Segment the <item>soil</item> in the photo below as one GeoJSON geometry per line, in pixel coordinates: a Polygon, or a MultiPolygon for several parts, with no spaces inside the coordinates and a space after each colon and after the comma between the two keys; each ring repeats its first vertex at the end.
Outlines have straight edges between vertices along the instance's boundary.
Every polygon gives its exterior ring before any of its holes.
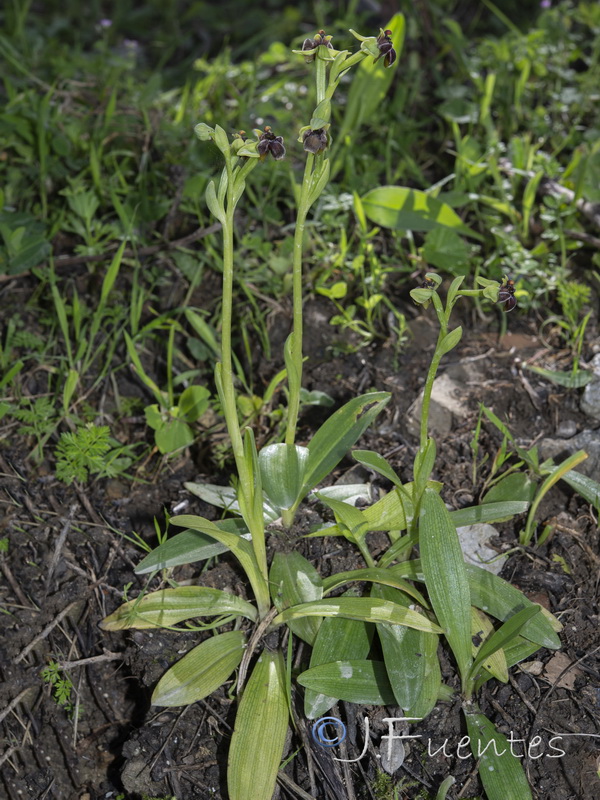
{"type": "MultiPolygon", "coordinates": [[[[4,743],[0,752],[0,797],[10,800],[99,800],[127,792],[129,797],[226,798],[226,763],[235,705],[225,688],[191,707],[166,710],[150,706],[151,689],[167,667],[199,641],[199,633],[162,631],[103,632],[97,624],[128,596],[136,596],[148,579],[133,572],[143,551],[125,536],[134,531],[151,545],[157,544],[154,521],[176,508],[214,518],[216,512],[184,489],[184,480],[226,483],[227,475],[210,460],[210,439],[172,462],[156,458],[145,467],[144,481],[102,480],[68,487],[56,480],[47,464],[36,465],[27,455],[32,443],[19,438],[12,426],[0,448],[0,537],[8,537],[8,550],[0,556],[0,597],[2,604],[0,719],[4,743]],[[69,705],[59,705],[56,691],[40,673],[53,660],[72,682],[69,705]]],[[[498,525],[497,552],[511,552],[501,575],[556,615],[563,624],[561,651],[539,650],[526,665],[512,668],[507,685],[491,680],[479,695],[480,707],[505,734],[534,744],[524,763],[537,800],[590,800],[599,796],[600,682],[598,595],[600,536],[593,508],[566,487],[557,484],[544,501],[538,519],[554,521],[554,533],[542,547],[516,548],[522,519],[498,525]],[[572,734],[552,743],[553,735],[572,734]]],[[[487,468],[484,464],[473,486],[471,442],[481,401],[494,410],[523,446],[555,434],[558,421],[573,420],[579,431],[594,426],[579,410],[577,393],[522,375],[518,363],[543,354],[545,367],[559,362],[560,352],[548,350],[533,325],[515,314],[509,318],[510,335],[499,341],[493,329],[498,320],[464,319],[463,344],[443,360],[441,372],[465,367],[461,414],[452,416],[450,431],[438,443],[437,479],[444,481],[443,499],[455,509],[476,502],[487,468]]],[[[481,790],[474,760],[458,747],[465,730],[459,701],[440,702],[429,717],[408,729],[417,738],[405,741],[405,761],[391,776],[399,795],[383,794],[380,769],[389,719],[403,716],[399,708],[360,707],[342,703],[330,712],[346,723],[349,735],[335,756],[356,760],[363,749],[366,717],[371,731],[366,754],[350,764],[337,760],[314,743],[297,697],[298,728],[285,747],[290,760],[279,786],[280,797],[323,800],[424,797],[423,790],[433,794],[449,774],[457,780],[448,798],[475,797],[481,790]]],[[[416,443],[406,423],[408,409],[421,390],[436,334],[429,312],[419,313],[407,302],[403,310],[412,317],[413,340],[398,354],[391,339],[347,355],[334,355],[341,335],[328,324],[332,309],[322,300],[309,304],[306,387],[328,392],[338,405],[371,387],[392,392],[392,401],[359,443],[386,456],[403,479],[409,480],[416,443]]],[[[298,549],[325,575],[362,566],[359,555],[344,539],[301,537],[329,513],[312,500],[290,533],[273,528],[268,541],[270,552],[298,549]]],[[[207,568],[200,563],[174,569],[174,580],[239,590],[242,581],[235,562],[225,556],[207,568]]],[[[336,481],[372,480],[376,492],[390,487],[346,458],[333,475],[336,481]]],[[[484,423],[479,454],[492,460],[502,440],[496,430],[484,423]]],[[[274,354],[287,332],[289,319],[281,309],[270,319],[274,354]]],[[[330,411],[316,409],[303,415],[300,437],[306,439],[330,411]]],[[[456,673],[448,651],[441,650],[444,681],[456,689],[456,673]]],[[[267,380],[281,367],[256,357],[256,373],[267,380]]],[[[143,421],[131,421],[130,440],[147,434],[143,421]]],[[[5,286],[1,305],[7,309],[15,299],[5,286]]]]}

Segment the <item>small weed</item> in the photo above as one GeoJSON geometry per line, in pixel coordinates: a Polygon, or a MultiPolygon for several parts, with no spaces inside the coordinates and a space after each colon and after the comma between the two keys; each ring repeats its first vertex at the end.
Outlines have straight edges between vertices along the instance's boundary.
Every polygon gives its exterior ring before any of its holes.
{"type": "Polygon", "coordinates": [[[73,481],[86,482],[89,474],[101,477],[114,477],[124,474],[133,461],[133,446],[122,446],[110,437],[109,426],[98,426],[90,423],[74,432],[63,432],[55,451],[57,460],[56,477],[70,485],[73,481]]]}
{"type": "MultiPolygon", "coordinates": [[[[68,717],[72,720],[75,714],[76,704],[73,697],[74,691],[74,687],[68,675],[61,670],[59,665],[56,661],[50,660],[49,665],[42,670],[41,675],[44,682],[52,687],[52,696],[58,706],[62,707],[66,712],[68,717]]],[[[79,716],[83,712],[80,705],[77,712],[79,716]]]]}

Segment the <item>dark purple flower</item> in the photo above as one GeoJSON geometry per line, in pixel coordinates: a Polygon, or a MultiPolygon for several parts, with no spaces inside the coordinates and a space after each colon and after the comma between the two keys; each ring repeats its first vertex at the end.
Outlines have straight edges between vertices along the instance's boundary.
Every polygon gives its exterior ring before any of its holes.
{"type": "Polygon", "coordinates": [[[283,142],[283,137],[274,135],[270,127],[266,126],[260,135],[257,150],[262,160],[270,153],[275,160],[281,160],[285,155],[286,151],[283,142]]]}
{"type": "Polygon", "coordinates": [[[323,151],[327,148],[328,144],[327,134],[325,128],[321,128],[314,130],[306,130],[303,135],[303,142],[304,150],[311,153],[316,154],[323,151]]]}
{"type": "MultiPolygon", "coordinates": [[[[325,31],[321,30],[315,35],[314,39],[308,38],[304,40],[302,47],[302,51],[310,51],[315,49],[320,46],[324,46],[329,49],[333,49],[333,45],[331,43],[332,36],[325,33],[325,31]]],[[[314,53],[310,53],[305,56],[306,63],[308,63],[314,60],[315,54],[314,53]]]]}
{"type": "Polygon", "coordinates": [[[377,44],[380,54],[376,60],[376,61],[384,55],[384,66],[387,68],[391,66],[396,60],[397,56],[391,37],[393,31],[389,30],[382,31],[377,38],[377,44]]]}
{"type": "Polygon", "coordinates": [[[507,278],[505,282],[500,286],[498,294],[498,303],[504,304],[504,312],[510,312],[517,306],[517,301],[515,295],[515,290],[514,281],[507,278]]]}

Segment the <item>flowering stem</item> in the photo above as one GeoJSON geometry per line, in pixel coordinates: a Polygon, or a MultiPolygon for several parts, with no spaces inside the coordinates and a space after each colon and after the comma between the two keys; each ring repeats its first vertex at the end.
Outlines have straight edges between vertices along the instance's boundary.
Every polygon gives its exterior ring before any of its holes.
{"type": "Polygon", "coordinates": [[[444,309],[438,295],[434,294],[432,299],[440,325],[440,330],[434,353],[429,368],[424,389],[421,411],[420,430],[420,449],[423,450],[427,444],[428,438],[428,423],[431,398],[433,386],[442,355],[440,348],[440,344],[448,332],[448,326],[451,309],[444,309]]]}
{"type": "Polygon", "coordinates": [[[303,328],[303,283],[302,278],[303,250],[303,241],[306,218],[309,210],[308,200],[314,163],[314,154],[308,153],[306,162],[298,206],[294,237],[293,264],[293,320],[291,350],[293,368],[296,374],[295,378],[289,382],[290,388],[286,434],[285,440],[286,444],[294,444],[300,404],[300,389],[302,381],[302,374],[303,354],[302,350],[303,328]]]}
{"type": "Polygon", "coordinates": [[[222,302],[221,359],[221,376],[225,419],[240,480],[243,485],[247,485],[248,476],[245,462],[243,445],[236,405],[232,361],[232,316],[233,302],[234,246],[233,240],[234,232],[233,174],[230,157],[225,159],[228,180],[226,218],[223,227],[223,279],[222,302]]]}
{"type": "Polygon", "coordinates": [[[315,73],[316,91],[317,106],[325,97],[327,84],[327,67],[328,61],[318,56],[322,48],[327,54],[327,48],[323,47],[318,50],[315,62],[316,69],[315,73]]]}

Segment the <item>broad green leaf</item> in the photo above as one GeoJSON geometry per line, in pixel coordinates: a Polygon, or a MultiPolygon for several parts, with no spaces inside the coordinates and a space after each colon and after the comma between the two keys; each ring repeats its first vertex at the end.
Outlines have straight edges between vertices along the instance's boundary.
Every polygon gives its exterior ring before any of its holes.
{"type": "MultiPolygon", "coordinates": [[[[373,632],[373,626],[361,621],[337,617],[323,619],[312,649],[310,663],[311,668],[336,660],[365,660],[371,647],[373,632]]],[[[309,719],[316,719],[326,713],[340,698],[327,695],[307,689],[304,698],[304,714],[309,719]]],[[[344,596],[352,596],[355,590],[351,590],[344,596]]]]}
{"type": "Polygon", "coordinates": [[[239,597],[217,589],[199,586],[180,586],[180,587],[161,590],[145,595],[140,599],[128,601],[101,622],[101,627],[106,630],[120,630],[132,628],[142,629],[173,626],[184,620],[205,616],[216,616],[232,614],[243,616],[253,621],[257,618],[256,609],[251,604],[239,597]]]}
{"type": "Polygon", "coordinates": [[[365,450],[354,450],[351,455],[357,462],[377,472],[385,477],[396,486],[402,486],[402,482],[397,474],[389,464],[385,458],[376,452],[365,450]]]}
{"type": "Polygon", "coordinates": [[[588,384],[594,376],[594,372],[581,370],[577,372],[566,372],[549,370],[532,365],[525,364],[524,367],[536,373],[542,377],[558,385],[568,388],[581,388],[588,384]]]}
{"type": "MultiPolygon", "coordinates": [[[[523,608],[536,607],[523,593],[501,578],[475,565],[466,564],[472,604],[486,613],[504,622],[523,608]]],[[[522,636],[538,645],[552,649],[559,649],[560,641],[554,629],[561,630],[561,626],[554,616],[550,615],[551,622],[543,612],[528,621],[521,631],[522,636]]]]}
{"type": "MultiPolygon", "coordinates": [[[[426,664],[422,656],[423,644],[423,637],[432,635],[403,626],[389,625],[379,623],[377,627],[387,673],[397,703],[403,710],[416,704],[424,680],[426,664]]],[[[408,608],[410,601],[403,593],[389,587],[376,584],[371,587],[370,597],[390,601],[408,608]]]]}
{"type": "Polygon", "coordinates": [[[384,663],[374,661],[353,659],[354,660],[337,661],[310,668],[298,676],[297,680],[300,685],[317,692],[348,702],[370,705],[395,705],[396,701],[388,679],[384,663]]]}
{"type": "Polygon", "coordinates": [[[171,707],[189,705],[210,695],[227,680],[240,663],[244,652],[246,637],[242,631],[231,631],[214,636],[194,648],[168,670],[158,683],[153,693],[151,701],[153,705],[171,707]]]}
{"type": "Polygon", "coordinates": [[[217,541],[226,546],[238,560],[250,582],[260,609],[269,605],[268,587],[257,563],[253,548],[250,542],[235,534],[218,527],[213,523],[199,516],[191,515],[179,515],[171,518],[170,522],[174,525],[199,531],[212,537],[217,541]]]}
{"type": "MultiPolygon", "coordinates": [[[[269,575],[271,595],[274,604],[278,611],[303,603],[321,599],[323,593],[321,577],[312,564],[297,551],[293,551],[289,553],[275,553],[269,575]]],[[[293,633],[312,645],[319,629],[320,621],[314,618],[298,619],[288,624],[293,633]]]]}
{"type": "Polygon", "coordinates": [[[387,601],[364,598],[348,598],[344,597],[301,604],[284,610],[274,618],[272,625],[276,626],[306,616],[331,617],[342,617],[367,621],[404,625],[429,632],[436,633],[442,633],[441,629],[422,614],[387,601]]]}
{"type": "Polygon", "coordinates": [[[471,652],[471,615],[470,611],[471,601],[465,563],[457,533],[443,501],[437,492],[431,489],[426,489],[422,501],[419,519],[419,541],[422,567],[431,603],[440,624],[454,654],[464,686],[472,663],[471,652]]]}
{"type": "Polygon", "coordinates": [[[485,502],[481,505],[468,507],[450,512],[450,517],[453,524],[458,528],[480,523],[490,523],[503,521],[511,518],[519,514],[526,512],[529,506],[529,502],[524,500],[504,500],[497,502],[485,502]]]}
{"type": "Polygon", "coordinates": [[[289,713],[286,686],[285,664],[281,652],[273,653],[262,651],[244,691],[237,714],[229,752],[227,779],[230,800],[272,800],[289,723],[289,713]]]}
{"type": "MultiPolygon", "coordinates": [[[[471,604],[499,620],[504,621],[523,608],[535,605],[519,590],[504,580],[482,568],[471,564],[465,564],[469,583],[471,604]]],[[[555,632],[562,630],[562,624],[549,612],[541,606],[541,613],[530,620],[523,629],[522,636],[541,647],[546,647],[557,650],[561,644],[555,632]]],[[[398,576],[421,582],[425,580],[420,559],[413,559],[388,568],[398,576]]]]}
{"type": "Polygon", "coordinates": [[[331,498],[337,500],[342,501],[354,506],[359,499],[368,501],[370,497],[370,488],[369,484],[338,484],[333,486],[325,487],[319,490],[319,495],[324,498],[331,498]]]}
{"type": "Polygon", "coordinates": [[[324,479],[335,467],[389,401],[391,394],[384,392],[374,392],[354,398],[337,411],[320,427],[308,445],[309,456],[305,472],[304,495],[324,479]]]}
{"type": "Polygon", "coordinates": [[[424,246],[420,252],[427,263],[444,271],[455,274],[459,271],[463,271],[468,264],[470,248],[455,231],[447,227],[438,226],[426,234],[424,246]]]}
{"type": "Polygon", "coordinates": [[[496,505],[518,501],[522,502],[526,507],[519,512],[513,513],[521,513],[527,510],[528,506],[535,496],[536,484],[525,472],[515,472],[505,476],[500,480],[486,493],[482,499],[482,504],[479,508],[489,505],[496,505]]]}
{"type": "MultiPolygon", "coordinates": [[[[240,510],[236,491],[233,487],[191,482],[185,482],[183,486],[192,493],[211,505],[222,508],[233,513],[240,514],[240,510]]],[[[266,523],[275,522],[280,516],[280,512],[265,500],[263,503],[263,515],[266,523]]]]}
{"type": "Polygon", "coordinates": [[[427,608],[428,604],[426,600],[420,592],[410,583],[394,575],[389,569],[375,568],[365,568],[337,573],[323,580],[323,592],[327,594],[339,587],[347,583],[356,581],[377,583],[399,589],[407,595],[411,597],[421,605],[427,608]]]}
{"type": "Polygon", "coordinates": [[[442,689],[442,682],[440,665],[437,652],[439,641],[439,635],[423,633],[421,639],[421,656],[425,664],[424,675],[419,695],[413,706],[404,709],[405,715],[420,718],[426,718],[438,702],[442,689]]]}
{"type": "Polygon", "coordinates": [[[505,736],[498,731],[487,717],[478,711],[477,706],[465,704],[464,710],[470,744],[475,759],[478,763],[478,771],[487,797],[491,800],[532,800],[532,794],[520,759],[512,754],[510,744],[505,736]]]}
{"type": "Polygon", "coordinates": [[[308,448],[297,445],[279,443],[264,447],[260,452],[258,458],[263,487],[264,491],[273,505],[280,509],[289,509],[296,504],[301,497],[304,481],[306,466],[309,456],[308,448]]]}
{"type": "Polygon", "coordinates": [[[394,489],[372,505],[362,510],[364,517],[368,522],[370,531],[404,530],[407,526],[407,512],[411,519],[414,511],[411,499],[412,493],[412,483],[406,485],[401,489],[394,489]]]}
{"type": "MultiPolygon", "coordinates": [[[[173,536],[157,547],[142,560],[135,570],[136,574],[141,574],[208,559],[227,551],[228,547],[215,541],[212,537],[197,531],[187,530],[173,536]]],[[[250,535],[243,521],[239,519],[229,519],[220,521],[214,523],[217,527],[235,534],[249,541],[250,535]]]]}
{"type": "Polygon", "coordinates": [[[369,530],[368,522],[365,518],[361,510],[344,502],[316,493],[317,497],[334,512],[338,525],[342,531],[346,530],[349,536],[354,540],[365,537],[369,530]]]}
{"type": "Polygon", "coordinates": [[[210,392],[204,386],[190,386],[184,390],[179,399],[178,406],[180,414],[185,418],[187,422],[192,423],[199,419],[208,408],[209,404],[210,392]]]}
{"type": "Polygon", "coordinates": [[[395,186],[382,186],[370,191],[361,198],[365,213],[373,222],[384,227],[398,230],[429,231],[439,226],[443,226],[470,237],[481,240],[481,236],[467,227],[453,209],[439,198],[422,191],[407,187],[395,186]]]}
{"type": "Polygon", "coordinates": [[[194,433],[186,422],[182,419],[168,418],[155,430],[155,440],[158,450],[163,454],[169,454],[188,446],[192,444],[194,440],[194,433]]]}

